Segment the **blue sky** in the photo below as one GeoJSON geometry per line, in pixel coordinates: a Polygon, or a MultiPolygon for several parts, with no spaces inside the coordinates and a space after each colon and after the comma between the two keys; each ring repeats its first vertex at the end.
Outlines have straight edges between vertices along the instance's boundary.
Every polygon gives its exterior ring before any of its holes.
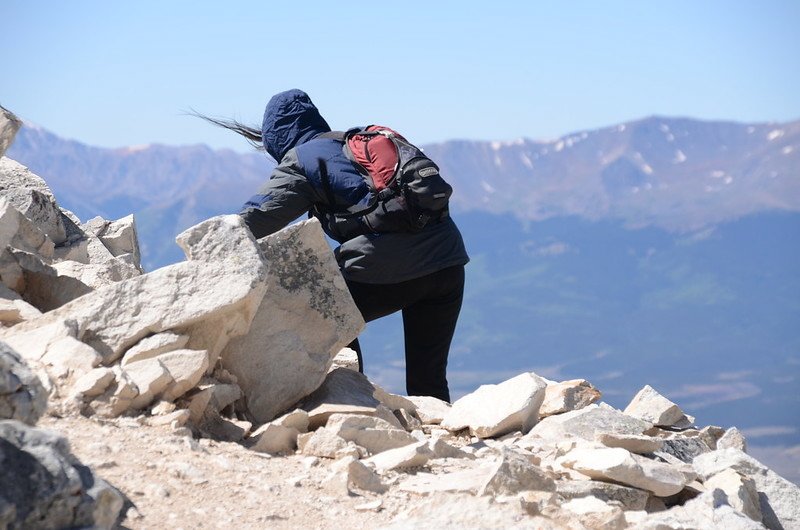
{"type": "Polygon", "coordinates": [[[365,122],[387,123],[419,143],[461,138],[495,140],[547,138],[655,114],[741,121],[788,121],[800,117],[800,2],[792,1],[568,1],[348,3],[336,2],[265,2],[141,1],[135,2],[0,0],[2,67],[0,103],[26,119],[64,136],[93,145],[114,147],[150,143],[182,144],[205,143],[217,147],[248,148],[237,137],[181,114],[189,108],[259,124],[265,102],[277,91],[297,87],[308,91],[332,126],[342,128],[365,122]]]}

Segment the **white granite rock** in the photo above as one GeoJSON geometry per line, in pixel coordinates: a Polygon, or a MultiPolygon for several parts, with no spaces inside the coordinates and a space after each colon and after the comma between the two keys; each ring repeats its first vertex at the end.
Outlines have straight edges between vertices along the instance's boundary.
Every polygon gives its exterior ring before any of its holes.
{"type": "Polygon", "coordinates": [[[309,416],[307,412],[300,409],[296,409],[270,422],[284,427],[297,429],[299,433],[304,433],[308,431],[309,425],[309,416]]]}
{"type": "Polygon", "coordinates": [[[623,511],[619,506],[609,504],[604,501],[592,496],[587,496],[569,500],[561,505],[562,510],[569,512],[572,516],[567,518],[568,520],[577,519],[579,523],[589,530],[621,530],[627,527],[623,511]]]}
{"type": "Polygon", "coordinates": [[[383,483],[375,471],[353,456],[346,456],[331,465],[334,472],[340,472],[345,474],[345,481],[348,488],[354,488],[358,490],[374,492],[375,493],[383,493],[388,490],[388,486],[383,483]]]}
{"type": "Polygon", "coordinates": [[[141,409],[146,407],[151,404],[154,399],[171,384],[173,380],[167,368],[156,359],[150,359],[134,363],[132,363],[124,368],[124,374],[135,385],[138,390],[138,395],[131,401],[131,408],[136,409],[141,409]]]}
{"type": "Polygon", "coordinates": [[[337,368],[344,368],[356,371],[359,369],[358,357],[356,352],[350,348],[346,347],[338,351],[332,360],[330,371],[337,368]]]}
{"type": "Polygon", "coordinates": [[[190,417],[189,421],[193,424],[198,425],[203,423],[205,417],[216,418],[222,410],[241,398],[241,391],[237,385],[233,384],[211,384],[198,387],[198,391],[189,398],[188,410],[190,411],[190,417]]]}
{"type": "Polygon", "coordinates": [[[318,388],[324,380],[334,354],[355,338],[364,326],[363,318],[354,303],[318,222],[311,219],[289,227],[259,241],[268,270],[269,287],[263,297],[248,334],[231,341],[221,355],[222,365],[236,376],[246,396],[248,412],[256,421],[267,422],[318,388]]]}
{"type": "Polygon", "coordinates": [[[433,454],[432,458],[456,458],[475,459],[474,455],[468,453],[448,443],[440,438],[436,438],[434,439],[430,439],[427,443],[433,454]]]}
{"type": "Polygon", "coordinates": [[[0,157],[3,157],[7,149],[13,142],[16,134],[22,125],[22,121],[11,112],[0,106],[0,157]]]}
{"type": "Polygon", "coordinates": [[[423,424],[432,425],[438,425],[450,411],[451,405],[444,401],[434,397],[428,396],[408,396],[407,399],[416,406],[414,413],[423,424]]]}
{"type": "Polygon", "coordinates": [[[635,455],[621,448],[587,449],[578,448],[571,451],[557,460],[561,465],[575,470],[593,479],[610,480],[653,492],[657,496],[664,497],[676,494],[682,490],[686,484],[690,483],[695,477],[671,466],[635,455]]]}
{"type": "MultiPolygon", "coordinates": [[[[208,366],[208,353],[204,350],[180,349],[160,354],[155,357],[168,371],[173,381],[167,386],[162,395],[164,400],[173,401],[195,387],[200,381],[208,366]]],[[[126,368],[130,366],[136,363],[129,363],[126,368]]]]}
{"type": "Polygon", "coordinates": [[[662,449],[665,440],[659,438],[641,435],[606,433],[596,433],[595,440],[608,447],[619,447],[638,454],[649,453],[662,449]]]}
{"type": "Polygon", "coordinates": [[[380,401],[374,397],[377,389],[363,374],[343,368],[337,368],[328,373],[318,388],[299,403],[302,409],[308,411],[312,428],[325,421],[332,413],[341,412],[348,412],[358,413],[365,410],[368,415],[376,415],[376,408],[380,405],[380,401]]]}
{"type": "Polygon", "coordinates": [[[68,276],[76,279],[95,290],[114,283],[139,276],[141,272],[135,268],[121,261],[112,259],[99,263],[93,263],[85,264],[71,260],[54,263],[52,266],[59,276],[68,276]]]}
{"type": "Polygon", "coordinates": [[[388,450],[416,443],[419,440],[404,430],[398,429],[382,419],[372,416],[344,414],[334,414],[327,420],[326,429],[347,441],[351,441],[360,446],[365,448],[369,453],[374,455],[388,450]]]}
{"type": "Polygon", "coordinates": [[[394,411],[404,410],[410,413],[414,413],[417,409],[417,406],[410,398],[403,396],[386,392],[384,389],[377,385],[373,385],[375,389],[373,395],[373,397],[381,402],[385,406],[394,411]]]}
{"type": "Polygon", "coordinates": [[[759,495],[754,480],[744,476],[732,469],[728,468],[716,474],[705,480],[704,485],[708,490],[719,489],[725,492],[728,498],[728,502],[733,508],[749,517],[755,521],[762,522],[762,515],[760,507],[759,495]]]}
{"type": "Polygon", "coordinates": [[[61,218],[54,195],[43,179],[36,175],[23,165],[6,157],[1,157],[0,162],[0,195],[4,195],[11,204],[43,232],[48,235],[50,240],[55,244],[59,244],[65,241],[66,237],[65,227],[61,218]]]}
{"type": "Polygon", "coordinates": [[[252,450],[272,454],[287,454],[293,452],[297,446],[297,438],[300,433],[296,428],[282,426],[274,423],[269,423],[262,426],[252,433],[249,440],[252,444],[248,447],[252,450]]]}
{"type": "Polygon", "coordinates": [[[624,410],[624,414],[650,422],[657,426],[671,427],[688,418],[676,404],[669,400],[659,393],[649,385],[645,385],[636,395],[624,410]]]}
{"type": "Polygon", "coordinates": [[[124,366],[131,362],[151,358],[167,352],[183,348],[187,343],[189,336],[176,334],[170,331],[165,331],[144,338],[127,350],[122,359],[121,364],[124,366]]]}
{"type": "Polygon", "coordinates": [[[582,408],[599,400],[602,396],[601,392],[587,381],[583,379],[575,379],[547,385],[545,393],[545,397],[539,412],[541,418],[582,408]]]}
{"type": "Polygon", "coordinates": [[[522,440],[533,440],[537,438],[560,440],[568,436],[578,437],[590,441],[594,441],[597,434],[609,432],[621,435],[628,434],[639,435],[651,427],[650,423],[628,416],[608,406],[593,404],[578,410],[552,416],[542,419],[522,440]]]}
{"type": "Polygon", "coordinates": [[[746,477],[753,479],[758,491],[760,507],[763,518],[763,524],[771,530],[785,528],[800,528],[800,487],[783,478],[757,460],[738,449],[732,448],[726,448],[710,452],[696,457],[692,464],[694,468],[704,481],[727,469],[731,469],[746,477]]]}
{"type": "Polygon", "coordinates": [[[397,487],[398,490],[424,495],[439,492],[464,493],[476,494],[485,483],[490,472],[491,464],[479,464],[459,471],[437,474],[422,472],[418,472],[401,480],[397,487]]]}
{"type": "Polygon", "coordinates": [[[747,452],[747,444],[746,439],[739,429],[732,427],[725,431],[723,435],[717,440],[716,449],[723,449],[732,448],[737,449],[743,452],[747,452]]]}
{"type": "Polygon", "coordinates": [[[575,480],[561,479],[556,482],[556,491],[563,499],[570,499],[591,496],[607,502],[617,502],[626,510],[632,510],[636,511],[645,510],[650,496],[649,492],[641,489],[608,482],[593,480],[575,480]]]}
{"type": "Polygon", "coordinates": [[[139,246],[134,216],[130,215],[114,221],[108,221],[101,218],[96,218],[87,222],[88,225],[98,220],[96,229],[92,232],[103,244],[114,257],[119,257],[125,255],[130,255],[130,262],[136,268],[141,270],[139,246]]]}
{"type": "Polygon", "coordinates": [[[638,530],[704,529],[747,530],[763,530],[763,525],[738,512],[728,504],[727,496],[722,490],[714,489],[703,493],[697,497],[688,501],[684,504],[675,506],[667,510],[651,514],[635,524],[634,528],[638,530]]]}
{"type": "Polygon", "coordinates": [[[355,443],[349,442],[333,432],[324,427],[315,431],[299,435],[297,441],[298,447],[302,453],[306,455],[327,458],[341,458],[345,456],[351,456],[360,457],[360,452],[355,443]]]}
{"type": "Polygon", "coordinates": [[[482,438],[498,436],[517,430],[527,432],[538,420],[538,411],[544,398],[546,385],[545,381],[532,372],[522,374],[496,385],[483,385],[473,392],[456,401],[441,423],[444,428],[455,431],[468,427],[473,435],[482,438]]]}
{"type": "Polygon", "coordinates": [[[403,446],[379,452],[365,460],[365,463],[374,467],[377,471],[382,472],[391,470],[411,468],[423,466],[434,456],[433,452],[428,446],[427,441],[420,441],[416,443],[407,444],[403,446]]]}

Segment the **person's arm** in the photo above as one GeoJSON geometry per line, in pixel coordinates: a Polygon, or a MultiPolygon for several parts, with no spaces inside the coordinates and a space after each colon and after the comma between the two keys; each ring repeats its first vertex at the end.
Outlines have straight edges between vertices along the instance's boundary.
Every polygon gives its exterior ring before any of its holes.
{"type": "Polygon", "coordinates": [[[315,191],[304,175],[295,153],[292,149],[283,158],[281,162],[275,169],[270,178],[244,206],[240,213],[249,229],[257,239],[276,232],[309,210],[314,203],[320,201],[315,191]]]}

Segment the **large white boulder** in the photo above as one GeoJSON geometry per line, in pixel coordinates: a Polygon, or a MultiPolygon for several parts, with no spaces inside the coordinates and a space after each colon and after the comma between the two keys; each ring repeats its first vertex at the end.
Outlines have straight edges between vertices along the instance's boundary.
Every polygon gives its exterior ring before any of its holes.
{"type": "Polygon", "coordinates": [[[545,394],[545,398],[540,409],[540,417],[547,417],[555,414],[559,414],[582,408],[599,400],[602,396],[601,392],[587,381],[583,379],[575,379],[556,383],[548,384],[545,394]]]}
{"type": "Polygon", "coordinates": [[[527,432],[538,420],[538,411],[544,399],[547,382],[534,373],[530,372],[522,374],[496,385],[483,385],[474,392],[463,397],[455,402],[440,424],[453,432],[468,427],[473,435],[483,438],[498,436],[517,430],[527,432]]]}
{"type": "Polygon", "coordinates": [[[255,422],[262,423],[270,420],[318,388],[325,378],[333,356],[356,337],[363,328],[364,321],[349,292],[318,221],[308,220],[289,227],[259,241],[268,271],[268,286],[247,334],[230,341],[221,355],[221,365],[236,376],[246,398],[248,412],[255,422]]]}

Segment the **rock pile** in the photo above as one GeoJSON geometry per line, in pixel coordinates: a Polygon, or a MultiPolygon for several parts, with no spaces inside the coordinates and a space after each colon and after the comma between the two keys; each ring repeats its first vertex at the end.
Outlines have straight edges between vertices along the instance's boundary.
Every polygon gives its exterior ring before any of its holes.
{"type": "MultiPolygon", "coordinates": [[[[391,527],[642,528],[800,528],[800,490],[746,454],[744,440],[738,430],[695,426],[692,416],[647,385],[622,412],[600,402],[601,393],[586,380],[551,381],[526,372],[497,385],[486,385],[450,404],[428,397],[405,397],[386,392],[358,373],[352,350],[343,349],[364,327],[317,222],[305,221],[256,242],[237,215],[212,218],[183,232],[177,239],[187,260],[147,273],[141,271],[134,219],[129,217],[112,222],[97,218],[85,223],[59,207],[44,181],[13,160],[0,159],[0,338],[6,345],[0,354],[0,413],[27,422],[43,413],[44,401],[38,379],[20,363],[20,357],[39,375],[50,398],[50,413],[100,418],[135,417],[145,428],[159,426],[184,435],[237,442],[253,451],[328,467],[327,477],[318,485],[348,495],[372,496],[379,510],[381,495],[408,494],[410,508],[396,518],[391,527]]],[[[0,495],[0,519],[19,510],[20,498],[0,495]]],[[[98,527],[110,521],[113,509],[94,510],[98,527]]],[[[4,464],[0,477],[24,471],[4,464]]],[[[0,123],[3,146],[12,126],[0,123]]],[[[64,447],[64,441],[49,441],[48,448],[64,447]]],[[[0,449],[0,458],[21,460],[0,449]]],[[[17,451],[32,452],[27,441],[17,451]]]]}

